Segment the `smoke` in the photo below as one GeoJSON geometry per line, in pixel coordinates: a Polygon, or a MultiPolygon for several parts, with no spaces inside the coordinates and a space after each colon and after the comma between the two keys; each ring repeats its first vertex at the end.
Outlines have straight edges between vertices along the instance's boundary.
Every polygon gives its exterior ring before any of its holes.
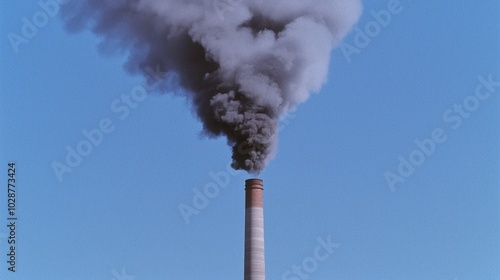
{"type": "Polygon", "coordinates": [[[255,173],[262,171],[277,149],[277,128],[280,117],[307,99],[311,93],[319,90],[326,80],[331,51],[352,27],[361,14],[361,0],[80,0],[71,2],[64,6],[62,15],[67,29],[74,32],[89,28],[103,39],[98,48],[105,53],[120,52],[129,55],[124,68],[130,73],[148,76],[152,68],[158,67],[170,77],[167,87],[187,97],[192,103],[194,111],[203,124],[203,132],[210,137],[225,136],[232,149],[233,168],[255,173]]]}

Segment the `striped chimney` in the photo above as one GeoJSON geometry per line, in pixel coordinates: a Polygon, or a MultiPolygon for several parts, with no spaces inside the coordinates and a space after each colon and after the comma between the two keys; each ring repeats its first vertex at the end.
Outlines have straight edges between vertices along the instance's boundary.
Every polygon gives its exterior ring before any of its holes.
{"type": "Polygon", "coordinates": [[[246,200],[245,207],[245,244],[244,267],[244,280],[265,280],[265,266],[264,243],[264,231],[263,208],[263,181],[260,179],[249,179],[245,181],[246,200]]]}

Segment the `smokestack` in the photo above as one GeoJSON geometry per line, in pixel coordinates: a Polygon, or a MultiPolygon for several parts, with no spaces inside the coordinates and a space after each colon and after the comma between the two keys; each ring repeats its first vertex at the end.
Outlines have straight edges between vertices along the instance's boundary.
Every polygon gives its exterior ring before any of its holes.
{"type": "Polygon", "coordinates": [[[265,280],[265,265],[264,242],[264,231],[263,208],[263,181],[260,179],[249,179],[245,181],[246,202],[245,205],[245,244],[244,267],[244,280],[265,280]]]}

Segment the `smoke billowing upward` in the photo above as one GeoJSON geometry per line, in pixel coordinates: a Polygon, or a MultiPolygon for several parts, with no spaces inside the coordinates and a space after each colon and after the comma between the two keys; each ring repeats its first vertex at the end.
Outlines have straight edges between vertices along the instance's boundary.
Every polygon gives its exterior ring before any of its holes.
{"type": "Polygon", "coordinates": [[[129,54],[125,69],[131,73],[140,73],[147,76],[151,68],[158,67],[176,80],[177,90],[192,102],[193,108],[203,124],[203,132],[210,136],[225,136],[233,150],[233,168],[255,173],[261,172],[277,148],[277,128],[280,117],[307,99],[311,92],[318,91],[326,79],[331,51],[356,22],[361,12],[360,0],[80,0],[71,2],[64,7],[63,16],[67,27],[71,32],[89,28],[103,38],[99,48],[106,53],[117,50],[129,54]]]}

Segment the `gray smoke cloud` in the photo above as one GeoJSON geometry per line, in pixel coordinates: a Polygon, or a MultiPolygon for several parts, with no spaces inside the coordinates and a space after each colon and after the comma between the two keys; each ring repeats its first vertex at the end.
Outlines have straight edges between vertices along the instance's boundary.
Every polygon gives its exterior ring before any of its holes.
{"type": "Polygon", "coordinates": [[[203,124],[203,132],[210,137],[225,136],[232,149],[233,168],[242,169],[255,174],[261,172],[277,150],[277,128],[280,117],[307,99],[311,93],[319,90],[326,80],[331,52],[359,18],[362,8],[360,0],[100,0],[78,0],[65,5],[62,14],[66,27],[73,32],[89,28],[103,39],[98,48],[105,53],[117,51],[129,55],[124,68],[130,73],[148,76],[151,68],[158,67],[170,77],[170,88],[188,98],[192,103],[194,111],[203,124]]]}

